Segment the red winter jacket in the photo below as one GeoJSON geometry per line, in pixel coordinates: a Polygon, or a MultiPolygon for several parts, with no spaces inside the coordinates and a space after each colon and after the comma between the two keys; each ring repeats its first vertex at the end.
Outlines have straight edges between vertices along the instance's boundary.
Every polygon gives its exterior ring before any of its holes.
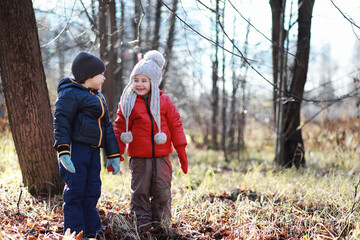
{"type": "MultiPolygon", "coordinates": [[[[129,145],[127,151],[128,156],[145,158],[158,157],[171,154],[173,151],[172,143],[177,151],[184,151],[187,144],[186,138],[184,133],[180,116],[169,96],[164,94],[160,90],[160,104],[161,126],[161,131],[167,135],[167,139],[166,143],[160,145],[156,144],[153,140],[155,134],[159,132],[156,124],[152,117],[149,116],[148,110],[150,103],[148,102],[148,107],[145,101],[149,101],[148,97],[147,99],[140,96],[137,97],[134,107],[129,118],[129,131],[132,131],[133,140],[129,145]]],[[[126,128],[124,115],[123,116],[120,104],[117,113],[117,118],[114,126],[116,138],[118,140],[120,149],[121,155],[124,153],[126,145],[120,140],[121,133],[125,132],[126,128]]]]}

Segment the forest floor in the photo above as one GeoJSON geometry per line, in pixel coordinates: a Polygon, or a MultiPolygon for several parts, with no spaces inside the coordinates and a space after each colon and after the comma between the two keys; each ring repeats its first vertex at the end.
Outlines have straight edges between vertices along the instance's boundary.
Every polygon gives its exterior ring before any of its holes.
{"type": "MultiPolygon", "coordinates": [[[[204,149],[195,149],[191,143],[188,149],[189,173],[184,175],[181,171],[175,154],[171,155],[173,166],[172,195],[172,222],[168,231],[155,231],[141,235],[134,226],[130,214],[130,175],[127,158],[121,165],[121,173],[115,176],[103,170],[101,174],[102,182],[102,195],[99,201],[98,208],[104,226],[106,239],[339,239],[360,239],[360,219],[357,188],[360,166],[359,135],[351,135],[345,131],[345,136],[339,136],[339,129],[333,134],[329,131],[322,135],[322,130],[313,126],[311,131],[304,132],[305,145],[307,149],[306,159],[307,167],[302,169],[289,169],[282,171],[275,171],[273,166],[272,137],[266,133],[261,134],[261,143],[248,139],[247,145],[248,151],[238,159],[234,157],[229,163],[225,162],[223,153],[204,149]]],[[[62,196],[45,199],[34,199],[23,186],[14,146],[10,134],[3,134],[0,141],[0,239],[73,239],[82,237],[63,232],[62,196]]]]}

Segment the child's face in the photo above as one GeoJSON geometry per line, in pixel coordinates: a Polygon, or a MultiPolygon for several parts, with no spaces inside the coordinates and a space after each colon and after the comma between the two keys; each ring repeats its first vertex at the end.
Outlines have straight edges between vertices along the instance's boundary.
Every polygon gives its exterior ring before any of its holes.
{"type": "Polygon", "coordinates": [[[133,89],[138,95],[143,96],[144,96],[150,93],[151,87],[151,83],[150,79],[147,76],[140,74],[134,76],[133,89]]]}
{"type": "Polygon", "coordinates": [[[91,88],[95,90],[100,90],[105,80],[104,72],[102,73],[97,75],[93,77],[88,79],[82,84],[84,87],[91,88]]]}

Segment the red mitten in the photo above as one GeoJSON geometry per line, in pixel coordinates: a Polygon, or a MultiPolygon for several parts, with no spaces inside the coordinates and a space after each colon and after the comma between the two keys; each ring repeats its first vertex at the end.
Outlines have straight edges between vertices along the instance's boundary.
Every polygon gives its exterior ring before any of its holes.
{"type": "Polygon", "coordinates": [[[110,165],[107,170],[109,172],[114,172],[114,169],[112,165],[110,165]]]}
{"type": "Polygon", "coordinates": [[[187,174],[188,170],[188,164],[187,155],[185,149],[186,148],[181,148],[177,150],[178,157],[180,162],[181,168],[184,174],[187,174]]]}
{"type": "MultiPolygon", "coordinates": [[[[114,172],[114,169],[112,165],[110,165],[107,169],[108,172],[114,172]]],[[[122,157],[120,154],[120,161],[124,161],[123,155],[122,157]]]]}

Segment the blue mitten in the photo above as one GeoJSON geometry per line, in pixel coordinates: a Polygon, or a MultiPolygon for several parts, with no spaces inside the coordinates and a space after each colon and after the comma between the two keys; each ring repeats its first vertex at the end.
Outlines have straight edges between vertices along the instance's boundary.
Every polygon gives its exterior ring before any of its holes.
{"type": "Polygon", "coordinates": [[[72,173],[76,173],[75,168],[70,158],[70,155],[66,154],[64,155],[62,155],[59,157],[60,161],[65,168],[67,170],[72,173]]]}
{"type": "Polygon", "coordinates": [[[116,175],[120,170],[120,157],[115,157],[117,158],[112,158],[108,159],[106,166],[106,168],[109,170],[107,171],[112,171],[113,173],[111,174],[116,175]],[[112,170],[111,168],[112,166],[112,170]]]}

